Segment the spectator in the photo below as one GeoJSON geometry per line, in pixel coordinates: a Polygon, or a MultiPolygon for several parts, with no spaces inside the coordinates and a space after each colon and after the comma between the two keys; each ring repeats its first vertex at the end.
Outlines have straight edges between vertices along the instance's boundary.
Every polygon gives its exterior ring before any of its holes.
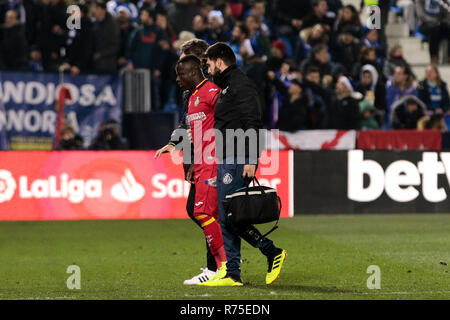
{"type": "Polygon", "coordinates": [[[95,71],[100,72],[113,72],[117,70],[117,64],[118,54],[120,47],[120,30],[116,20],[106,9],[106,3],[102,0],[98,0],[95,5],[94,10],[94,16],[96,20],[94,26],[94,46],[93,63],[95,71]]]}
{"type": "Polygon", "coordinates": [[[266,5],[265,0],[254,0],[251,5],[251,7],[249,11],[244,14],[244,18],[245,18],[250,15],[253,15],[257,17],[261,22],[261,31],[265,36],[270,37],[271,33],[268,22],[265,16],[266,14],[266,5]]]}
{"type": "Polygon", "coordinates": [[[389,55],[388,59],[384,62],[383,71],[383,73],[386,79],[390,78],[394,73],[397,66],[405,66],[408,70],[408,71],[414,78],[414,75],[411,70],[411,68],[407,61],[403,58],[403,50],[401,46],[397,44],[392,47],[389,51],[389,55]]]}
{"type": "Polygon", "coordinates": [[[160,0],[140,0],[137,2],[137,6],[140,12],[143,8],[146,8],[152,11],[157,13],[166,12],[166,11],[160,0]]]}
{"type": "Polygon", "coordinates": [[[28,66],[28,70],[34,72],[41,72],[44,70],[42,60],[42,54],[38,47],[35,45],[33,46],[32,46],[30,50],[28,66]]]}
{"type": "Polygon", "coordinates": [[[375,113],[375,109],[373,105],[369,102],[365,100],[364,100],[359,103],[359,106],[361,114],[361,130],[373,130],[378,129],[380,128],[379,124],[375,118],[376,117],[375,113]]]}
{"type": "Polygon", "coordinates": [[[132,20],[137,21],[138,20],[139,12],[135,4],[127,0],[111,0],[107,2],[107,11],[113,16],[117,17],[119,12],[120,7],[121,8],[126,8],[128,11],[132,20]]]}
{"type": "Polygon", "coordinates": [[[133,69],[144,68],[150,70],[152,74],[151,82],[152,90],[152,108],[158,110],[162,109],[160,92],[161,86],[161,71],[162,63],[165,59],[163,51],[160,45],[161,40],[167,40],[163,30],[155,24],[155,14],[147,9],[143,9],[140,16],[141,24],[130,36],[128,51],[128,57],[130,58],[133,69]]]}
{"type": "Polygon", "coordinates": [[[313,47],[310,53],[308,58],[303,61],[300,67],[303,75],[306,71],[310,66],[315,66],[319,70],[320,74],[321,82],[324,76],[331,75],[332,66],[330,62],[330,59],[326,45],[317,45],[313,47]]]}
{"type": "Polygon", "coordinates": [[[333,51],[334,55],[334,61],[339,63],[344,66],[346,70],[345,75],[350,76],[355,64],[358,62],[359,58],[360,48],[360,44],[358,39],[354,37],[352,29],[350,26],[345,26],[342,31],[342,33],[338,35],[338,40],[333,51]]]}
{"type": "Polygon", "coordinates": [[[193,20],[192,25],[192,29],[194,32],[196,38],[201,39],[207,41],[208,37],[208,30],[207,20],[204,16],[200,15],[196,15],[193,20]]]}
{"type": "Polygon", "coordinates": [[[426,105],[416,97],[411,95],[408,95],[395,102],[395,103],[392,107],[390,127],[393,129],[417,129],[418,121],[425,115],[426,105]]]}
{"type": "Polygon", "coordinates": [[[89,150],[124,150],[128,149],[128,144],[125,138],[121,137],[119,133],[120,130],[118,122],[114,120],[108,120],[100,126],[97,136],[93,142],[89,147],[89,150]]]}
{"type": "Polygon", "coordinates": [[[426,69],[426,74],[425,79],[419,82],[418,87],[418,96],[420,100],[424,102],[428,109],[438,113],[442,113],[447,112],[450,108],[450,101],[447,83],[442,80],[440,76],[439,71],[435,65],[429,65],[426,69]]]}
{"type": "Polygon", "coordinates": [[[378,59],[377,58],[376,51],[374,48],[366,46],[362,46],[359,55],[359,60],[354,66],[352,72],[352,78],[358,82],[361,74],[361,68],[365,65],[371,65],[377,70],[379,77],[380,81],[384,83],[386,82],[383,74],[382,74],[380,65],[377,63],[378,59]]]}
{"type": "Polygon", "coordinates": [[[335,24],[335,33],[339,34],[343,31],[345,27],[350,27],[349,29],[353,34],[354,38],[360,38],[361,27],[360,18],[358,13],[356,9],[353,5],[345,5],[342,9],[338,19],[335,24]]]}
{"type": "MultiPolygon", "coordinates": [[[[66,54],[65,61],[61,66],[60,70],[70,70],[70,74],[74,76],[78,75],[81,71],[87,72],[93,63],[91,62],[93,51],[93,45],[94,39],[93,26],[91,21],[88,17],[88,7],[85,5],[80,5],[80,16],[76,17],[80,19],[80,29],[73,29],[68,32],[68,36],[66,44],[66,54]]],[[[76,15],[78,14],[75,10],[72,14],[76,15]]]]}
{"type": "Polygon", "coordinates": [[[64,126],[61,130],[60,134],[61,138],[56,150],[83,150],[83,141],[82,137],[76,134],[75,133],[74,129],[70,126],[64,126]]]}
{"type": "Polygon", "coordinates": [[[369,103],[376,107],[376,109],[385,112],[387,108],[386,97],[386,90],[385,86],[380,78],[379,73],[373,65],[365,64],[361,69],[359,80],[357,87],[357,91],[360,92],[369,103]]]}
{"type": "Polygon", "coordinates": [[[445,122],[444,115],[435,113],[436,114],[434,114],[430,116],[425,116],[419,119],[418,123],[417,124],[417,129],[420,130],[439,130],[443,132],[449,131],[445,122]]]}
{"type": "Polygon", "coordinates": [[[361,123],[359,104],[355,97],[353,88],[348,78],[344,76],[341,76],[336,83],[336,97],[334,103],[331,105],[329,118],[330,122],[330,127],[334,129],[349,130],[356,130],[360,129],[361,123]]]}
{"type": "Polygon", "coordinates": [[[206,40],[209,44],[213,44],[217,42],[226,42],[229,40],[226,33],[224,29],[224,18],[222,12],[218,10],[213,10],[209,12],[208,17],[207,39],[206,40]]]}
{"type": "Polygon", "coordinates": [[[172,42],[176,40],[177,36],[174,32],[172,27],[169,22],[165,13],[161,12],[156,14],[156,24],[164,33],[166,39],[162,39],[159,43],[162,51],[161,88],[161,103],[164,107],[164,110],[173,111],[177,111],[177,106],[175,106],[177,85],[176,84],[176,77],[175,66],[178,56],[172,46],[172,42]]]}
{"type": "Polygon", "coordinates": [[[317,24],[311,28],[306,29],[301,32],[300,35],[304,41],[305,43],[306,48],[305,53],[309,53],[312,47],[313,47],[320,44],[327,45],[329,41],[329,38],[328,33],[325,29],[322,24],[317,24]]]}
{"type": "Polygon", "coordinates": [[[262,56],[265,60],[270,54],[270,42],[269,38],[264,35],[261,31],[260,26],[261,28],[261,23],[260,18],[254,15],[249,15],[246,19],[246,25],[249,31],[249,38],[251,42],[254,51],[256,55],[262,56]]]}
{"type": "Polygon", "coordinates": [[[116,11],[117,21],[119,25],[120,33],[120,45],[118,54],[118,58],[117,65],[118,63],[118,68],[122,68],[126,66],[128,62],[127,59],[127,47],[129,39],[134,30],[135,30],[136,26],[131,20],[131,13],[129,9],[125,6],[119,6],[116,11]]]}
{"type": "Polygon", "coordinates": [[[44,68],[45,70],[56,71],[62,62],[61,49],[66,45],[67,29],[66,25],[67,19],[67,7],[64,1],[60,0],[41,0],[40,12],[38,19],[39,32],[37,34],[37,42],[42,52],[44,68]]]}
{"type": "Polygon", "coordinates": [[[254,53],[250,40],[248,38],[249,32],[246,26],[242,24],[237,24],[233,29],[231,43],[230,45],[234,52],[236,57],[236,63],[239,67],[243,67],[246,59],[252,57],[254,53]]]}
{"type": "Polygon", "coordinates": [[[334,18],[327,13],[328,9],[327,0],[312,0],[312,12],[305,17],[301,26],[301,29],[309,28],[317,24],[323,24],[326,30],[331,32],[333,28],[334,22],[334,18]]]}
{"type": "Polygon", "coordinates": [[[169,21],[173,27],[175,32],[178,34],[182,31],[192,31],[192,24],[193,18],[200,13],[195,3],[191,0],[175,0],[167,6],[167,12],[169,21]]]}
{"type": "Polygon", "coordinates": [[[278,27],[280,29],[285,29],[288,33],[293,34],[297,34],[300,30],[304,22],[306,16],[312,9],[310,1],[284,0],[275,0],[274,8],[273,8],[271,13],[273,17],[274,22],[278,27]]]}
{"type": "Polygon", "coordinates": [[[386,88],[386,94],[387,112],[386,116],[388,116],[391,112],[393,104],[403,97],[409,95],[417,96],[417,91],[413,84],[413,79],[412,75],[407,67],[403,66],[398,66],[395,70],[394,76],[387,81],[386,88]]]}
{"type": "Polygon", "coordinates": [[[267,64],[267,68],[270,70],[280,70],[280,69],[282,65],[286,60],[286,54],[285,56],[286,47],[283,41],[279,40],[277,40],[272,42],[271,54],[271,58],[268,59],[267,64]]]}
{"type": "Polygon", "coordinates": [[[308,103],[308,98],[303,92],[303,85],[296,79],[292,81],[287,89],[278,79],[278,84],[277,89],[282,90],[282,94],[286,96],[286,98],[280,110],[277,124],[277,128],[283,131],[293,132],[299,130],[307,129],[308,103]]]}
{"type": "Polygon", "coordinates": [[[378,34],[378,30],[376,29],[368,29],[365,34],[363,41],[363,45],[369,47],[374,48],[376,52],[375,52],[378,59],[377,61],[378,65],[382,66],[386,57],[386,48],[379,40],[378,34]]]}
{"type": "Polygon", "coordinates": [[[17,12],[13,10],[9,10],[6,14],[4,27],[3,25],[1,29],[0,47],[1,57],[0,57],[3,62],[5,70],[18,69],[23,70],[27,68],[27,44],[24,25],[20,23],[17,12]]]}
{"type": "MultiPolygon", "coordinates": [[[[426,35],[429,43],[429,51],[431,63],[434,64],[438,63],[439,48],[442,37],[450,38],[450,10],[438,2],[440,1],[430,0],[416,0],[416,12],[419,20],[421,32],[426,35]]],[[[450,52],[450,45],[449,50],[450,52]]]]}

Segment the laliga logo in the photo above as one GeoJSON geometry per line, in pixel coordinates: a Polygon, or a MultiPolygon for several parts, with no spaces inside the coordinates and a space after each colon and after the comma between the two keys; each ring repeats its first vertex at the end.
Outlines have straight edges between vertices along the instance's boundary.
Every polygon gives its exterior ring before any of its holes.
{"type": "MultiPolygon", "coordinates": [[[[19,176],[19,197],[23,199],[28,199],[33,198],[40,199],[51,198],[55,199],[60,198],[64,198],[73,203],[80,203],[86,198],[101,198],[103,194],[102,181],[98,179],[90,179],[86,180],[80,179],[69,179],[68,173],[62,173],[58,178],[52,175],[45,179],[38,179],[29,182],[27,176],[19,176]]],[[[143,198],[145,194],[145,190],[143,186],[137,183],[130,170],[126,168],[125,173],[120,182],[114,185],[111,189],[111,196],[116,200],[122,202],[134,202],[143,198]]],[[[13,198],[16,188],[16,182],[11,173],[6,170],[0,170],[0,203],[11,200],[13,198]]]]}
{"type": "Polygon", "coordinates": [[[6,170],[0,170],[0,203],[2,202],[11,200],[15,192],[16,187],[16,183],[10,172],[6,170]]]}
{"type": "Polygon", "coordinates": [[[139,200],[143,198],[145,194],[145,188],[137,182],[129,169],[125,169],[125,176],[122,177],[121,181],[113,186],[111,190],[111,196],[115,199],[121,202],[134,202],[139,200]]]}

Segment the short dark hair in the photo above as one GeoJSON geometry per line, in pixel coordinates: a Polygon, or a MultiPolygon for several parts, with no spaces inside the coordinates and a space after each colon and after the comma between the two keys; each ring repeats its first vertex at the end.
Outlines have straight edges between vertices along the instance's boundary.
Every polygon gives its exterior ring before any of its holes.
{"type": "Polygon", "coordinates": [[[249,30],[246,25],[242,24],[236,24],[236,27],[239,28],[241,33],[246,35],[247,38],[249,35],[249,30]]]}
{"type": "Polygon", "coordinates": [[[150,17],[151,17],[153,21],[156,21],[156,12],[148,7],[143,7],[141,10],[141,14],[142,12],[142,11],[146,11],[150,17]]]}
{"type": "Polygon", "coordinates": [[[320,69],[316,66],[315,65],[312,65],[308,66],[306,70],[305,75],[307,75],[311,73],[320,73],[320,69]]]}
{"type": "Polygon", "coordinates": [[[95,3],[96,6],[101,8],[105,10],[106,10],[106,1],[102,0],[96,0],[95,3]]]}
{"type": "Polygon", "coordinates": [[[218,42],[208,48],[205,54],[206,57],[212,60],[222,59],[225,64],[229,66],[236,63],[236,58],[232,48],[225,43],[223,42],[218,42]]]}
{"type": "Polygon", "coordinates": [[[187,55],[193,55],[200,59],[203,59],[205,53],[209,46],[209,44],[205,41],[204,40],[195,38],[188,41],[184,43],[181,47],[181,52],[187,55]]]}
{"type": "Polygon", "coordinates": [[[176,66],[177,66],[182,63],[188,65],[190,71],[197,70],[202,74],[201,67],[201,62],[199,58],[194,55],[190,54],[192,55],[187,55],[177,61],[176,66]]]}

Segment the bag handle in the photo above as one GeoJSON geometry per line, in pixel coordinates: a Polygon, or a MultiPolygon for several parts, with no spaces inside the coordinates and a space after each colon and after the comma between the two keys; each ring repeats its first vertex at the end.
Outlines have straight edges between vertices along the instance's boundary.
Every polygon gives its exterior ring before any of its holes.
{"type": "Polygon", "coordinates": [[[260,190],[262,194],[265,194],[264,188],[262,188],[259,182],[256,177],[255,175],[253,178],[251,178],[245,177],[244,180],[247,188],[246,189],[246,195],[248,195],[249,187],[250,183],[254,181],[256,183],[260,190]],[[248,180],[248,184],[247,182],[248,180]]]}

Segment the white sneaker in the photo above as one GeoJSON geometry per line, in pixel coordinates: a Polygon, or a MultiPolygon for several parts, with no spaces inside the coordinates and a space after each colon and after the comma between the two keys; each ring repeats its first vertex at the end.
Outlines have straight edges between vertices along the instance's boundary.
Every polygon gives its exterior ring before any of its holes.
{"type": "Polygon", "coordinates": [[[212,271],[207,268],[200,268],[201,271],[202,269],[202,273],[193,277],[193,278],[184,281],[184,285],[195,285],[200,284],[207,281],[215,275],[216,275],[216,272],[212,271]]]}

